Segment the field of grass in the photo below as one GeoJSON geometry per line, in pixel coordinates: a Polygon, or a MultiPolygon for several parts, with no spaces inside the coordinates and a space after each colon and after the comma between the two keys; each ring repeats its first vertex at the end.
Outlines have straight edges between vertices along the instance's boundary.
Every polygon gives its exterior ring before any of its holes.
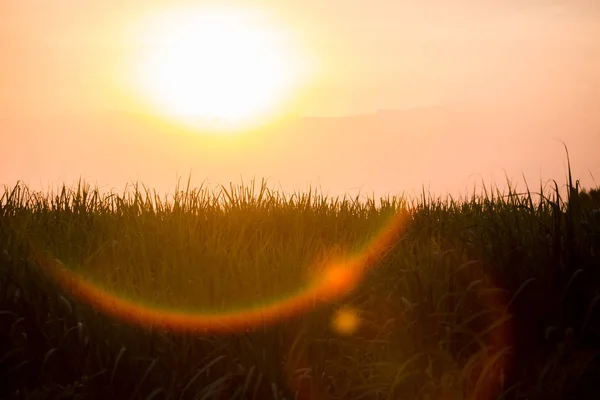
{"type": "Polygon", "coordinates": [[[288,195],[268,189],[267,185],[233,186],[216,191],[187,187],[170,198],[160,198],[152,191],[136,185],[122,194],[103,194],[83,183],[51,193],[33,193],[21,184],[0,194],[0,397],[24,399],[367,399],[600,399],[600,190],[582,191],[569,177],[567,199],[560,199],[558,183],[537,193],[486,189],[466,200],[392,197],[384,199],[331,199],[314,192],[288,195]],[[407,218],[370,259],[372,265],[348,292],[306,300],[303,307],[290,310],[269,321],[247,320],[240,326],[178,324],[163,325],[159,317],[175,313],[217,317],[234,309],[241,315],[250,307],[277,307],[295,296],[308,296],[320,274],[332,263],[361,256],[401,211],[407,218]],[[100,302],[98,293],[106,293],[144,310],[161,310],[150,324],[136,319],[137,311],[118,313],[118,303],[100,302]],[[100,291],[84,293],[77,282],[89,282],[100,291]],[[336,322],[348,324],[347,329],[336,328],[336,322]],[[58,276],[56,264],[67,274],[58,276]]]}

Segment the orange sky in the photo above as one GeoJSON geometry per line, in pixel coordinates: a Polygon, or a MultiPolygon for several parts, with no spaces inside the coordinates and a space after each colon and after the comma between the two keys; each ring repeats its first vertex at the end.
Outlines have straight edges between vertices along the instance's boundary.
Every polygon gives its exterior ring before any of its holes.
{"type": "Polygon", "coordinates": [[[471,175],[480,174],[503,182],[503,167],[519,183],[523,171],[537,188],[540,177],[563,180],[564,166],[560,145],[551,138],[562,138],[569,146],[577,176],[590,185],[590,171],[600,183],[600,166],[592,149],[600,147],[600,51],[600,2],[593,0],[553,1],[482,0],[362,1],[347,0],[257,1],[237,3],[261,10],[300,38],[319,58],[327,73],[311,84],[301,114],[327,116],[369,113],[378,111],[435,106],[442,108],[426,109],[426,117],[413,116],[365,118],[371,129],[346,119],[322,121],[311,127],[302,122],[277,135],[246,145],[193,148],[192,139],[143,125],[128,113],[145,113],[120,84],[128,59],[139,50],[123,36],[139,17],[165,1],[79,1],[5,0],[0,3],[0,145],[0,183],[11,183],[20,178],[43,186],[83,176],[105,185],[121,188],[127,180],[139,178],[156,187],[172,187],[176,174],[185,175],[192,169],[198,182],[206,178],[216,182],[247,176],[267,176],[287,187],[305,188],[307,182],[317,183],[337,194],[358,187],[379,192],[419,189],[420,182],[438,192],[462,190],[471,175]],[[107,168],[112,151],[124,153],[130,158],[107,168]],[[100,134],[99,127],[120,131],[100,134]],[[86,147],[86,142],[98,142],[94,148],[86,147]]]}

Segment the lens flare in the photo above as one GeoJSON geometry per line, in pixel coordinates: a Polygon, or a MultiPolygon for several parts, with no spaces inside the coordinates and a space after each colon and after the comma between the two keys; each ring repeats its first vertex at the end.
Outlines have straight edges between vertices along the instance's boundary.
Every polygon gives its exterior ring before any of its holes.
{"type": "Polygon", "coordinates": [[[357,311],[347,308],[343,308],[338,310],[332,322],[332,326],[335,331],[340,334],[347,335],[354,333],[360,324],[360,320],[357,311]]]}
{"type": "Polygon", "coordinates": [[[147,326],[160,327],[177,331],[229,332],[250,329],[256,326],[276,322],[312,310],[320,303],[333,301],[346,295],[356,288],[364,274],[373,266],[386,249],[390,247],[406,227],[409,213],[403,210],[395,215],[387,225],[358,253],[339,260],[332,261],[317,275],[307,287],[296,293],[259,305],[223,312],[205,311],[191,312],[153,307],[119,296],[85,279],[68,268],[60,261],[43,252],[37,254],[36,261],[57,284],[64,290],[102,312],[116,317],[127,322],[147,326]]]}

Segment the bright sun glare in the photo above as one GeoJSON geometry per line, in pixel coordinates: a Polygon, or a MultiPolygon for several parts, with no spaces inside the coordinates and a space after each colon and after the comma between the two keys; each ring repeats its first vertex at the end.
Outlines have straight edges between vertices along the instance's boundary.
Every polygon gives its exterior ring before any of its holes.
{"type": "Polygon", "coordinates": [[[143,40],[146,44],[138,72],[137,81],[145,99],[151,102],[156,111],[183,122],[215,128],[234,128],[250,126],[264,121],[278,112],[282,113],[281,106],[299,86],[303,66],[283,30],[270,25],[268,20],[256,12],[218,8],[188,8],[159,12],[144,23],[143,40]]]}

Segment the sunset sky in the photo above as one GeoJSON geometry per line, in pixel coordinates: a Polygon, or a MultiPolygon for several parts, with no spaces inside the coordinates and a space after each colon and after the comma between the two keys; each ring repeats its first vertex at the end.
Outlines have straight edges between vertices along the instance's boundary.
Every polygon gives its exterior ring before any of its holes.
{"type": "MultiPolygon", "coordinates": [[[[274,187],[303,190],[311,183],[332,194],[364,192],[378,194],[419,191],[422,184],[439,194],[463,192],[479,179],[504,184],[504,171],[521,186],[523,173],[536,191],[541,179],[564,181],[566,159],[559,138],[568,144],[574,173],[587,187],[600,182],[600,124],[600,5],[597,0],[484,0],[358,1],[354,0],[218,1],[132,1],[2,0],[0,8],[0,184],[14,184],[18,178],[40,188],[65,182],[69,184],[80,176],[104,187],[122,189],[127,182],[136,179],[164,191],[173,187],[177,176],[186,176],[192,171],[193,182],[226,183],[255,176],[269,178],[274,187]],[[295,118],[274,129],[219,138],[202,137],[203,133],[176,129],[181,121],[167,113],[172,98],[155,88],[160,81],[141,65],[164,34],[185,24],[171,17],[164,31],[151,24],[176,9],[199,17],[208,7],[222,15],[250,15],[257,37],[278,44],[268,49],[276,56],[284,78],[268,86],[283,89],[269,97],[248,97],[250,106],[269,101],[268,108],[295,118]]],[[[247,95],[272,93],[259,79],[250,78],[235,84],[247,95]]],[[[241,91],[218,101],[216,94],[208,93],[207,106],[243,100],[241,91]]],[[[239,68],[248,68],[260,57],[234,58],[239,68]]],[[[194,52],[193,44],[202,41],[191,38],[179,56],[194,52]]],[[[225,35],[202,43],[228,44],[225,35]]],[[[214,78],[206,78],[190,86],[199,89],[214,78]]],[[[266,77],[276,74],[263,72],[268,64],[256,64],[266,77]]],[[[165,53],[154,53],[154,59],[166,59],[165,53]]],[[[172,88],[174,81],[166,79],[163,87],[172,88]]],[[[227,108],[218,115],[238,114],[227,108]]],[[[270,111],[269,119],[280,115],[270,111]]]]}

